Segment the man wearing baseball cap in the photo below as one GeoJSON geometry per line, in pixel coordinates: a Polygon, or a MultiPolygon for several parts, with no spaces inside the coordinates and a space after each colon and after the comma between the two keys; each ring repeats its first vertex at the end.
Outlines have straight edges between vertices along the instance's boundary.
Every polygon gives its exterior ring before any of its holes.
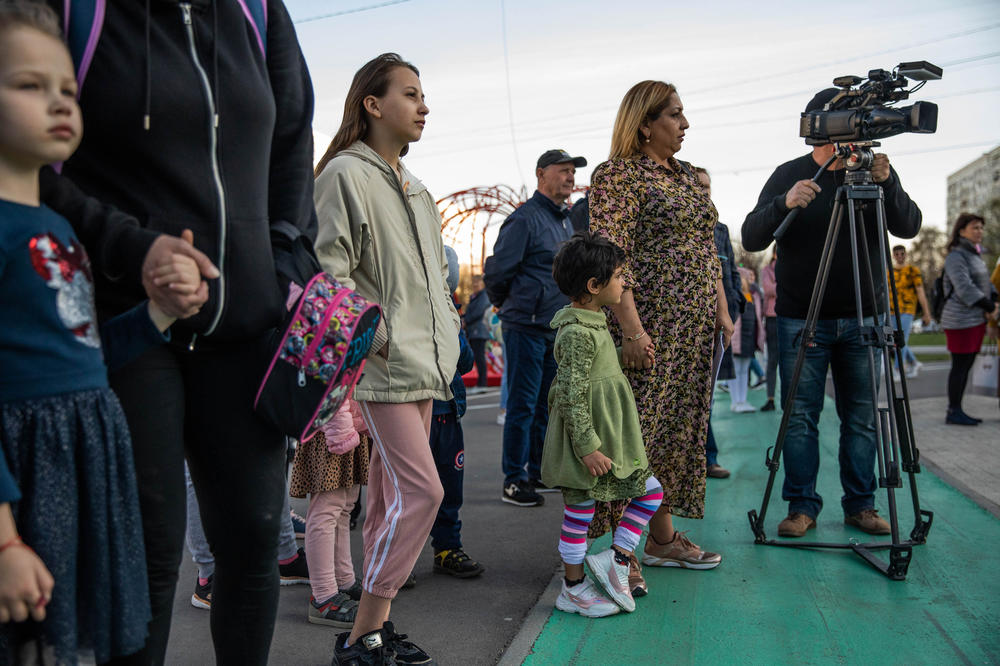
{"type": "Polygon", "coordinates": [[[542,154],[536,164],[537,188],[532,197],[509,216],[502,225],[491,256],[485,262],[484,279],[489,299],[499,310],[505,349],[508,395],[503,437],[502,466],[505,477],[501,500],[522,507],[542,505],[543,501],[537,490],[546,490],[540,480],[541,455],[548,418],[547,400],[549,387],[557,371],[552,349],[556,333],[548,326],[554,313],[570,301],[559,291],[552,276],[552,263],[559,246],[571,237],[573,230],[566,202],[574,187],[576,168],[586,166],[586,158],[572,156],[563,149],[551,149],[542,154]]]}

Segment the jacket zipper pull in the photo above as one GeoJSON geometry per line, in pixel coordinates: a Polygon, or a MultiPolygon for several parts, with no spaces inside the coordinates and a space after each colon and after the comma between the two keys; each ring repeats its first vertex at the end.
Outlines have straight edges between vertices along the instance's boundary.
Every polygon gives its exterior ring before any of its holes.
{"type": "Polygon", "coordinates": [[[190,341],[187,347],[189,352],[193,352],[195,348],[195,345],[198,335],[197,333],[193,333],[190,341]]]}
{"type": "Polygon", "coordinates": [[[297,378],[297,385],[301,388],[306,386],[306,377],[305,372],[303,368],[299,368],[297,378]]]}
{"type": "Polygon", "coordinates": [[[191,11],[191,7],[190,3],[181,3],[180,6],[183,16],[183,20],[186,25],[192,25],[191,11]]]}

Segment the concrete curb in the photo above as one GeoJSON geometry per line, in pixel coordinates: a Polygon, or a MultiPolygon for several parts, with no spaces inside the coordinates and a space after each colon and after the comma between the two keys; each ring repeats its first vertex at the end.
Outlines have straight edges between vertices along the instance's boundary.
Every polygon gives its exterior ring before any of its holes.
{"type": "Polygon", "coordinates": [[[562,567],[560,563],[549,583],[525,618],[520,629],[509,644],[498,662],[498,666],[520,666],[531,652],[534,644],[552,613],[556,599],[561,591],[562,567]]]}

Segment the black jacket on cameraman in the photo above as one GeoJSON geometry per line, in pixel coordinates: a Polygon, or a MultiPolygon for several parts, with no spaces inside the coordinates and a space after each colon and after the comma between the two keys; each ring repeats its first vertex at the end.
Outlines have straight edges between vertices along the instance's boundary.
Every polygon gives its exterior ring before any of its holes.
{"type": "MultiPolygon", "coordinates": [[[[817,273],[838,187],[844,183],[846,169],[824,170],[817,183],[821,190],[806,208],[801,209],[778,244],[780,260],[776,264],[777,299],[775,309],[778,316],[805,319],[817,273]]],[[[785,205],[785,195],[797,181],[811,179],[819,167],[811,153],[780,165],[764,185],[755,208],[748,214],[742,227],[742,244],[748,251],[762,251],[770,245],[774,233],[789,210],[785,205]]],[[[854,317],[856,313],[848,218],[845,210],[819,315],[819,319],[836,319],[854,317]]],[[[890,167],[890,177],[880,184],[883,190],[888,231],[899,238],[912,238],[919,232],[922,218],[920,210],[903,189],[897,173],[890,167]]],[[[864,230],[870,252],[872,275],[879,276],[886,260],[880,256],[874,204],[867,201],[863,208],[864,230]]],[[[875,312],[868,294],[864,264],[861,264],[863,314],[867,317],[875,312]]],[[[880,301],[886,282],[875,277],[875,287],[880,301]]],[[[859,238],[859,254],[863,251],[859,238]]]]}
{"type": "MultiPolygon", "coordinates": [[[[189,1],[198,62],[191,56],[181,5],[177,0],[107,2],[102,31],[80,96],[85,130],[81,145],[59,174],[45,168],[42,179],[42,201],[71,221],[95,265],[96,297],[101,319],[123,312],[145,298],[139,273],[148,248],[161,232],[176,236],[185,228],[193,230],[194,244],[222,270],[223,278],[210,281],[210,297],[199,314],[174,326],[220,339],[253,339],[280,322],[284,301],[275,272],[268,227],[279,221],[290,222],[314,239],[317,225],[312,196],[312,86],[290,17],[281,2],[269,1],[265,61],[252,26],[237,2],[189,1]],[[218,104],[217,146],[215,150],[222,192],[216,185],[211,140],[212,102],[218,104]],[[211,100],[200,77],[199,64],[208,77],[211,100]],[[176,113],[178,100],[190,100],[183,113],[176,113]],[[221,319],[211,326],[221,308],[221,319]]],[[[47,2],[62,17],[63,0],[47,2]]]]}
{"type": "Polygon", "coordinates": [[[488,297],[493,304],[500,308],[498,315],[505,327],[554,338],[555,332],[548,326],[555,312],[569,303],[569,299],[559,291],[552,274],[552,264],[558,248],[572,236],[573,229],[566,207],[559,205],[537,190],[531,198],[512,213],[501,226],[492,256],[487,258],[484,268],[484,280],[488,297]]]}

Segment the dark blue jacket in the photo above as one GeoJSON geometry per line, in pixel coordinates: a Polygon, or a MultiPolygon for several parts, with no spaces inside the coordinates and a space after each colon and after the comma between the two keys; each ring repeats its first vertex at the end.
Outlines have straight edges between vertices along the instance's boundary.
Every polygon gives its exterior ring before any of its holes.
{"type": "Polygon", "coordinates": [[[489,331],[483,320],[486,310],[491,306],[485,290],[482,290],[473,295],[466,307],[463,316],[466,334],[469,339],[489,339],[489,331]]]}
{"type": "Polygon", "coordinates": [[[552,276],[552,262],[560,246],[572,236],[573,228],[566,208],[558,205],[546,196],[536,191],[531,198],[511,214],[502,225],[491,257],[486,259],[484,280],[490,301],[499,308],[499,317],[505,327],[554,338],[555,332],[548,325],[555,312],[569,303],[569,299],[560,292],[552,276]]]}
{"type": "Polygon", "coordinates": [[[432,413],[436,415],[445,414],[457,414],[458,418],[464,416],[466,409],[466,391],[462,375],[472,370],[474,363],[474,355],[463,330],[459,334],[460,353],[455,374],[451,382],[450,387],[454,397],[448,401],[434,400],[432,413]]]}
{"type": "Polygon", "coordinates": [[[741,279],[735,259],[727,225],[720,222],[714,227],[714,240],[722,270],[722,278],[724,290],[727,299],[728,313],[734,323],[743,310],[743,305],[746,301],[741,292],[741,279]]]}

